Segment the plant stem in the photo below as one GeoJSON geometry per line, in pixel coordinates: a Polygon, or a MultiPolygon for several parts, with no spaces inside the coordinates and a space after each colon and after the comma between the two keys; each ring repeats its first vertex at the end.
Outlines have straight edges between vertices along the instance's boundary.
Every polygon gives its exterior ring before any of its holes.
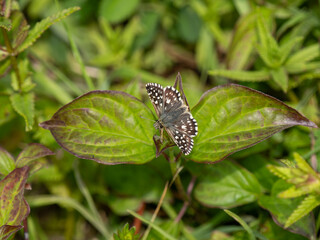
{"type": "MultiPolygon", "coordinates": [[[[181,179],[179,175],[177,175],[174,182],[177,188],[179,193],[185,201],[188,201],[188,197],[186,193],[182,184],[181,179]]],[[[170,148],[169,156],[171,172],[172,172],[172,176],[175,176],[177,171],[178,171],[177,163],[176,159],[173,154],[173,152],[170,148]]]]}
{"type": "Polygon", "coordinates": [[[11,64],[13,68],[17,78],[19,90],[21,93],[22,87],[22,79],[21,79],[18,67],[16,56],[14,55],[14,51],[12,47],[6,30],[2,28],[2,31],[4,39],[5,44],[7,48],[7,50],[10,56],[11,64]]]}
{"type": "Polygon", "coordinates": [[[152,223],[153,224],[159,212],[165,197],[168,189],[168,182],[167,182],[164,189],[159,202],[155,211],[154,212],[150,221],[151,224],[148,225],[148,227],[145,232],[143,237],[142,240],[146,240],[148,236],[151,229],[151,225],[152,223]]]}

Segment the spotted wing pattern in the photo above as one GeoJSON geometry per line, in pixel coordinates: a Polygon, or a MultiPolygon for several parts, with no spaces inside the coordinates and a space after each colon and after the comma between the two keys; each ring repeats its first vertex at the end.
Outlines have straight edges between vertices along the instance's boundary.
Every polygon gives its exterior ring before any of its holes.
{"type": "Polygon", "coordinates": [[[148,83],[146,86],[147,92],[152,103],[156,112],[157,116],[160,117],[160,116],[163,111],[162,108],[163,110],[163,87],[160,85],[156,83],[148,83]]]}
{"type": "Polygon", "coordinates": [[[196,120],[192,116],[187,107],[185,103],[182,101],[180,93],[174,88],[170,86],[163,88],[158,84],[153,83],[149,83],[146,87],[150,98],[154,106],[159,118],[160,122],[166,130],[172,139],[184,154],[187,155],[192,151],[193,145],[193,138],[198,134],[198,128],[196,120]],[[158,98],[159,94],[160,88],[163,93],[162,97],[158,98]],[[158,95],[155,96],[156,92],[158,95]]]}
{"type": "Polygon", "coordinates": [[[184,103],[181,101],[181,97],[179,91],[178,91],[174,88],[170,86],[164,88],[164,112],[169,112],[174,110],[180,106],[177,105],[181,105],[184,103]]]}

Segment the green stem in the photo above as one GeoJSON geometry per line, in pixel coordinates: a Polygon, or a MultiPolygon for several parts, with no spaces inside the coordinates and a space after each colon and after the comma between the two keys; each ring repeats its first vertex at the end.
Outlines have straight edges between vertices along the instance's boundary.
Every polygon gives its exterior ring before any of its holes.
{"type": "MultiPolygon", "coordinates": [[[[177,187],[179,193],[183,198],[186,201],[190,200],[189,199],[186,193],[182,184],[181,179],[179,175],[179,173],[176,177],[174,182],[176,187],[177,187]]],[[[175,175],[178,169],[176,160],[172,150],[170,150],[169,155],[170,163],[170,167],[172,174],[172,176],[176,176],[175,175]]]]}
{"type": "Polygon", "coordinates": [[[21,93],[22,87],[22,79],[21,79],[18,67],[16,56],[14,55],[14,51],[12,47],[6,30],[2,28],[2,31],[4,39],[5,44],[7,48],[7,50],[10,56],[11,64],[13,68],[17,78],[19,90],[21,93]]]}

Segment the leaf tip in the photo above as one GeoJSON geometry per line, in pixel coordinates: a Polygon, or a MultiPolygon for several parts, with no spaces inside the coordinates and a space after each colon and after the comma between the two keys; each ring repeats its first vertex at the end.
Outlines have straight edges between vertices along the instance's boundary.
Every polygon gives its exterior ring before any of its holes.
{"type": "Polygon", "coordinates": [[[49,130],[53,129],[52,128],[65,126],[65,122],[63,121],[61,121],[52,119],[41,123],[39,123],[39,126],[45,129],[49,130]]]}

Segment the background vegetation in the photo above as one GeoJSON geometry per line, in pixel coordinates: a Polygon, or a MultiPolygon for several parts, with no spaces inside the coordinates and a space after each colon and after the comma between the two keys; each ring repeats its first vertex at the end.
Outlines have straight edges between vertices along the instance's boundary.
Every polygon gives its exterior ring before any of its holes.
{"type": "MultiPolygon", "coordinates": [[[[173,177],[167,160],[162,156],[142,165],[104,165],[88,160],[79,159],[62,149],[47,130],[40,128],[38,124],[51,118],[58,109],[80,95],[92,90],[121,90],[141,99],[152,109],[144,87],[146,82],[158,82],[165,86],[173,84],[177,73],[181,73],[185,93],[191,108],[196,104],[203,93],[212,87],[231,82],[237,83],[263,92],[279,99],[300,112],[319,126],[320,74],[319,42],[320,32],[320,2],[303,0],[283,1],[192,0],[188,1],[94,0],[72,0],[57,2],[49,0],[21,0],[12,2],[11,23],[6,20],[6,10],[2,7],[1,29],[0,102],[0,146],[19,160],[18,154],[30,143],[39,143],[53,151],[55,155],[39,158],[27,182],[33,187],[31,191],[25,190],[25,196],[32,210],[27,220],[31,239],[111,239],[112,234],[123,228],[126,224],[135,225],[141,235],[148,225],[142,225],[134,212],[138,212],[149,221],[158,204],[162,204],[148,239],[169,239],[168,234],[178,239],[315,239],[320,226],[319,210],[315,207],[319,205],[320,137],[319,130],[302,127],[294,127],[279,133],[253,147],[234,154],[224,161],[211,165],[188,162],[179,174],[185,190],[198,181],[196,177],[206,170],[210,183],[210,193],[204,195],[199,186],[190,197],[190,205],[179,222],[174,221],[185,203],[176,185],[170,185],[165,199],[160,198],[167,184],[173,177]],[[288,194],[279,200],[279,194],[290,187],[284,180],[297,186],[293,195],[288,194]],[[8,48],[6,37],[11,42],[15,54],[13,58],[3,50],[8,48]],[[243,189],[230,196],[228,189],[243,189]],[[276,166],[287,166],[286,174],[276,166]],[[314,168],[309,169],[300,155],[314,168]],[[300,205],[300,213],[292,214],[300,205]],[[224,211],[219,208],[230,208],[232,212],[224,211]],[[313,209],[312,213],[302,217],[301,212],[309,213],[313,209]],[[34,25],[42,20],[41,25],[34,25]]],[[[23,232],[19,231],[15,238],[22,239],[23,232]]]]}

